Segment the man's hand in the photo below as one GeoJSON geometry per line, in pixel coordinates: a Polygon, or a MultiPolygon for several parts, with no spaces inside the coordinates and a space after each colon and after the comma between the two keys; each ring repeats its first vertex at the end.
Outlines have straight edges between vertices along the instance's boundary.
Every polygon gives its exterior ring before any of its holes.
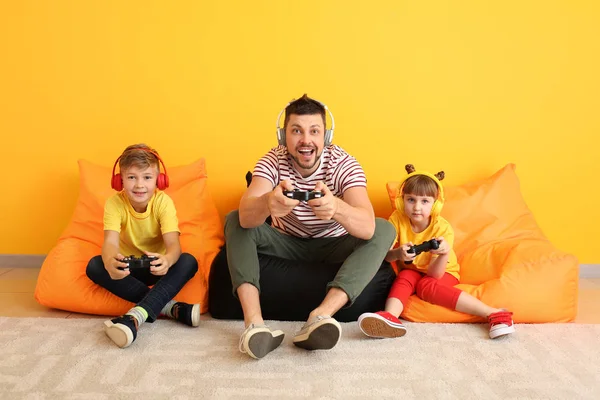
{"type": "Polygon", "coordinates": [[[283,217],[287,215],[298,205],[300,201],[298,200],[291,199],[283,195],[283,190],[288,190],[290,191],[294,189],[292,183],[288,180],[284,180],[269,194],[268,201],[267,205],[271,216],[276,217],[283,217]]]}
{"type": "Polygon", "coordinates": [[[438,249],[433,250],[429,251],[433,254],[440,255],[444,255],[449,254],[450,250],[450,247],[448,243],[442,236],[435,238],[438,242],[438,249]]]}
{"type": "Polygon", "coordinates": [[[125,258],[125,257],[119,253],[113,257],[105,264],[105,268],[112,280],[119,280],[124,278],[130,274],[129,269],[122,270],[117,268],[127,268],[129,265],[121,261],[125,258]]]}
{"type": "Polygon", "coordinates": [[[171,264],[166,256],[159,253],[153,253],[144,251],[144,253],[148,256],[156,257],[156,259],[150,262],[151,268],[150,266],[150,271],[152,275],[161,276],[166,275],[169,269],[172,265],[171,264]]]}
{"type": "Polygon", "coordinates": [[[323,181],[319,181],[316,185],[314,190],[323,193],[323,197],[314,199],[308,201],[308,205],[310,206],[317,217],[322,220],[329,220],[333,219],[334,215],[337,213],[340,199],[334,196],[327,186],[323,181]]]}

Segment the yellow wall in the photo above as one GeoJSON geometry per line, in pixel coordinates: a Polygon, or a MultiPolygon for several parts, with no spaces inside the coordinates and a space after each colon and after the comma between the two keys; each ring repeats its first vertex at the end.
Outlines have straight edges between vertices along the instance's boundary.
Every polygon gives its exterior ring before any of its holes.
{"type": "Polygon", "coordinates": [[[600,68],[600,13],[597,1],[391,1],[369,2],[327,1],[181,1],[4,1],[0,7],[0,127],[3,168],[1,211],[0,253],[37,254],[48,253],[70,218],[78,194],[77,158],[110,166],[126,145],[143,141],[157,148],[171,167],[206,157],[212,191],[222,215],[236,206],[244,187],[244,174],[275,142],[275,118],[287,101],[306,93],[328,104],[337,119],[335,142],[357,157],[368,173],[370,194],[379,216],[387,217],[390,211],[385,192],[385,182],[403,177],[403,165],[411,161],[421,169],[446,170],[447,184],[458,184],[487,176],[511,161],[516,163],[525,198],[547,236],[561,249],[576,254],[582,263],[599,263],[597,227],[600,221],[598,175],[600,68]]]}

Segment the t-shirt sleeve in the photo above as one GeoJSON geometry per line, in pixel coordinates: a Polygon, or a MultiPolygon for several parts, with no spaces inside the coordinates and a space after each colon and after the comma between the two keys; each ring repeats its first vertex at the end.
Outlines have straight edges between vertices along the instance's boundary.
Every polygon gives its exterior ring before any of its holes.
{"type": "Polygon", "coordinates": [[[104,230],[108,230],[112,231],[121,232],[122,218],[124,210],[122,202],[119,197],[119,195],[113,195],[106,201],[104,209],[104,214],[103,218],[104,230]]]}
{"type": "Polygon", "coordinates": [[[157,205],[157,218],[160,225],[161,231],[163,235],[170,232],[180,232],[178,225],[178,220],[174,203],[172,199],[167,195],[163,193],[157,205]]]}
{"type": "Polygon", "coordinates": [[[336,171],[338,186],[341,193],[343,193],[347,190],[354,187],[366,187],[367,185],[366,176],[362,167],[354,157],[348,155],[345,159],[341,161],[336,171]]]}
{"type": "Polygon", "coordinates": [[[258,161],[254,169],[253,176],[261,177],[270,181],[274,187],[279,184],[278,179],[279,174],[278,165],[278,158],[274,148],[270,151],[258,161]]]}
{"type": "Polygon", "coordinates": [[[452,227],[448,221],[442,218],[439,218],[437,226],[433,236],[438,237],[442,236],[448,244],[451,249],[455,248],[454,247],[454,232],[452,227]]]}

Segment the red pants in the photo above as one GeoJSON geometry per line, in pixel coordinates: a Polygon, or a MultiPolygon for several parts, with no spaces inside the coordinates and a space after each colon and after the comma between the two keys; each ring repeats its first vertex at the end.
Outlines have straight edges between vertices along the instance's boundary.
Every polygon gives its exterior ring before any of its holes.
{"type": "Polygon", "coordinates": [[[405,307],[407,299],[415,292],[418,297],[430,303],[442,306],[455,311],[457,302],[462,290],[453,287],[459,283],[458,279],[449,273],[445,273],[439,280],[411,269],[402,269],[394,282],[389,294],[388,298],[397,298],[405,307]]]}

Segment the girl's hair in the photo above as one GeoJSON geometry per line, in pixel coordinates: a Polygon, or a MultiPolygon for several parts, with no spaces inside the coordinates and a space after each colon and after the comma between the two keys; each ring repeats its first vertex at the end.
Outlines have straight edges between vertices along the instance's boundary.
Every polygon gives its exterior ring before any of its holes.
{"type": "MultiPolygon", "coordinates": [[[[422,175],[418,174],[410,177],[403,183],[401,195],[411,194],[417,196],[430,196],[437,200],[439,190],[438,186],[434,179],[426,175],[422,175]]],[[[410,174],[416,171],[415,167],[411,164],[407,164],[405,167],[406,172],[410,174]]],[[[440,181],[444,179],[445,175],[444,171],[440,171],[434,175],[440,181]]]]}
{"type": "Polygon", "coordinates": [[[125,149],[120,158],[119,165],[120,171],[134,166],[140,169],[145,169],[151,166],[159,166],[158,152],[147,145],[143,143],[129,146],[125,149]]]}
{"type": "Polygon", "coordinates": [[[417,196],[430,196],[437,200],[438,194],[438,186],[436,182],[428,176],[424,175],[414,175],[406,180],[402,188],[402,196],[409,194],[417,196]]]}

